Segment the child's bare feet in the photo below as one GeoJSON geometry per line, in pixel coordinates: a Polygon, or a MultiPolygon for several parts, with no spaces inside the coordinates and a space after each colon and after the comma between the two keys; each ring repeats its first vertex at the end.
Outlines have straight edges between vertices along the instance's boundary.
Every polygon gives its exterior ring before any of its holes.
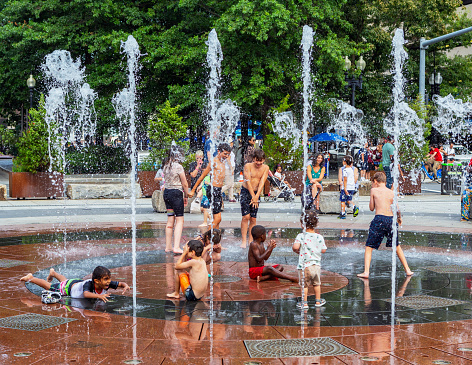
{"type": "Polygon", "coordinates": [[[197,226],[199,227],[206,227],[209,225],[207,223],[203,223],[199,225],[197,226]]]}
{"type": "Polygon", "coordinates": [[[357,277],[367,279],[369,278],[369,273],[364,272],[360,274],[357,274],[357,277]]]}
{"type": "Polygon", "coordinates": [[[268,280],[273,277],[270,275],[264,275],[262,276],[258,276],[257,278],[257,282],[260,282],[268,280]]]}
{"type": "Polygon", "coordinates": [[[180,299],[180,294],[176,292],[172,292],[174,293],[167,294],[167,297],[175,299],[180,299]]]}
{"type": "Polygon", "coordinates": [[[55,276],[54,277],[55,271],[52,267],[50,270],[49,276],[48,274],[47,280],[48,282],[52,282],[52,281],[55,276]]]}
{"type": "Polygon", "coordinates": [[[20,279],[20,281],[24,281],[26,282],[30,281],[33,277],[33,275],[34,274],[30,273],[20,279]]]}
{"type": "Polygon", "coordinates": [[[241,243],[240,248],[246,248],[246,244],[242,244],[241,243]]]}
{"type": "Polygon", "coordinates": [[[406,276],[410,276],[414,275],[414,272],[410,270],[408,271],[406,271],[406,276]]]}

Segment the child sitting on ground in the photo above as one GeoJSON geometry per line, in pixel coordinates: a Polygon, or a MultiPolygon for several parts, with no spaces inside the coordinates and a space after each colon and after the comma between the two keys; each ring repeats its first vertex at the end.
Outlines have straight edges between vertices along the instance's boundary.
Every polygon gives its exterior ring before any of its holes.
{"type": "Polygon", "coordinates": [[[250,243],[248,252],[249,272],[249,277],[259,282],[267,280],[275,277],[285,279],[294,282],[298,282],[297,278],[287,275],[283,273],[283,266],[277,264],[272,266],[264,266],[264,262],[269,258],[273,250],[276,246],[275,240],[270,240],[267,250],[263,244],[266,239],[266,231],[264,227],[260,225],[257,225],[252,228],[251,233],[254,240],[250,243]]]}
{"type": "Polygon", "coordinates": [[[186,300],[191,301],[200,300],[205,294],[208,284],[208,273],[205,260],[202,257],[204,247],[202,242],[198,240],[190,240],[184,247],[183,252],[175,265],[175,291],[167,295],[167,297],[175,299],[180,299],[180,288],[185,296],[186,300]],[[179,274],[179,270],[184,270],[189,268],[189,272],[184,272],[179,274]],[[186,261],[187,256],[190,260],[186,261]]]}
{"type": "Polygon", "coordinates": [[[306,227],[306,232],[298,234],[292,247],[293,251],[299,254],[298,270],[299,274],[299,283],[302,283],[302,270],[304,270],[304,300],[296,305],[300,309],[309,309],[307,301],[308,291],[308,285],[313,285],[315,296],[315,307],[321,307],[326,303],[326,299],[321,299],[321,270],[320,266],[321,258],[321,254],[326,252],[327,248],[323,237],[314,230],[318,223],[318,217],[314,211],[308,211],[302,215],[300,220],[302,228],[306,227]]]}
{"type": "Polygon", "coordinates": [[[119,288],[123,288],[123,295],[130,287],[124,282],[111,281],[111,274],[109,270],[102,266],[97,266],[92,273],[92,279],[85,280],[79,279],[66,279],[66,277],[58,273],[51,267],[47,280],[36,278],[30,273],[20,279],[21,281],[30,282],[39,286],[44,289],[59,293],[63,296],[69,296],[73,298],[96,298],[107,302],[109,295],[107,292],[109,288],[115,289],[119,288]],[[59,282],[59,283],[50,284],[55,277],[59,282]]]}

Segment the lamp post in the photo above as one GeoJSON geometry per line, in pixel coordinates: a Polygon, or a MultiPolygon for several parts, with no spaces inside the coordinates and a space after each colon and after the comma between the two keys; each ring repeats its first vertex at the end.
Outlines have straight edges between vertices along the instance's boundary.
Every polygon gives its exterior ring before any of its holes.
{"type": "Polygon", "coordinates": [[[440,86],[443,80],[442,75],[441,77],[440,72],[436,72],[436,70],[434,70],[429,79],[429,83],[431,87],[431,94],[432,96],[437,95],[439,95],[440,91],[440,86]]]}
{"type": "MultiPolygon", "coordinates": [[[[30,109],[34,108],[33,107],[33,92],[36,84],[36,80],[34,79],[32,74],[31,73],[29,77],[27,80],[27,85],[29,89],[30,105],[30,109]]],[[[27,121],[29,118],[29,111],[28,113],[28,117],[27,121]]],[[[27,122],[26,128],[28,128],[28,124],[27,122]]]]}
{"type": "Polygon", "coordinates": [[[362,91],[362,73],[366,67],[366,63],[363,59],[363,56],[360,56],[359,60],[356,63],[356,67],[360,72],[359,78],[354,77],[356,76],[349,77],[349,72],[351,68],[351,62],[346,55],[345,58],[344,68],[345,72],[345,78],[346,84],[345,88],[351,87],[352,91],[351,96],[351,104],[354,108],[355,104],[355,90],[357,86],[362,91]]]}

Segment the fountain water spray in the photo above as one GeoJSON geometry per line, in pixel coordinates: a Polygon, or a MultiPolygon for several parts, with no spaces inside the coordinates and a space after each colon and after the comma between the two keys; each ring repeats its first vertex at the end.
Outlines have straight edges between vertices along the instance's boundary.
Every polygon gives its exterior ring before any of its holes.
{"type": "Polygon", "coordinates": [[[350,143],[357,143],[363,146],[367,140],[366,132],[361,122],[364,116],[363,111],[347,103],[337,99],[333,99],[329,101],[335,107],[335,111],[333,115],[329,129],[334,128],[336,133],[348,139],[350,143]]]}
{"type": "MultiPolygon", "coordinates": [[[[301,44],[302,52],[302,69],[303,91],[303,111],[302,138],[304,162],[303,167],[303,183],[306,179],[306,172],[308,164],[307,132],[312,120],[312,112],[311,108],[312,96],[312,88],[311,69],[312,51],[314,40],[314,33],[312,28],[304,24],[301,44]]],[[[301,285],[302,291],[302,303],[304,298],[304,287],[305,279],[304,275],[305,271],[305,267],[302,268],[302,281],[301,285]]],[[[312,192],[304,188],[302,194],[304,194],[304,201],[307,202],[307,196],[312,192]]],[[[302,332],[302,338],[304,335],[304,321],[302,320],[301,324],[302,332]]],[[[301,310],[302,318],[303,318],[304,310],[302,305],[301,310]]],[[[304,225],[303,230],[303,234],[306,235],[306,228],[304,225]]]]}
{"type": "MultiPolygon", "coordinates": [[[[68,142],[73,142],[78,134],[83,138],[92,137],[95,133],[96,124],[95,111],[93,106],[97,95],[84,80],[85,69],[81,67],[80,60],[73,61],[70,52],[63,50],[57,50],[46,56],[41,68],[45,76],[45,80],[48,91],[45,98],[46,121],[48,128],[48,149],[50,160],[49,172],[54,180],[53,169],[62,169],[66,171],[65,149],[68,142]]],[[[67,232],[64,228],[64,249],[66,249],[67,241],[67,232]]],[[[63,179],[63,190],[65,193],[65,183],[63,179]]]]}
{"type": "Polygon", "coordinates": [[[397,228],[396,219],[398,210],[399,166],[399,155],[398,150],[402,141],[409,139],[413,141],[417,146],[421,147],[424,141],[423,136],[424,121],[420,119],[415,111],[411,109],[405,101],[404,89],[405,81],[402,71],[408,55],[404,48],[404,37],[403,30],[397,28],[392,43],[392,55],[394,59],[394,65],[392,71],[394,77],[393,96],[393,107],[389,116],[384,122],[384,128],[386,132],[392,135],[397,146],[394,150],[394,159],[393,168],[391,172],[393,179],[394,200],[392,205],[393,217],[394,217],[392,225],[393,234],[392,245],[392,274],[391,279],[392,283],[391,290],[391,323],[395,325],[395,288],[396,266],[397,228]]]}
{"type": "Polygon", "coordinates": [[[462,136],[470,130],[470,125],[466,121],[472,113],[472,103],[468,102],[464,102],[460,99],[456,99],[450,94],[444,97],[436,95],[432,98],[437,108],[437,116],[434,117],[432,121],[432,126],[439,132],[444,135],[448,135],[450,134],[455,137],[462,136]]]}
{"type": "Polygon", "coordinates": [[[133,303],[133,311],[135,317],[136,307],[136,294],[137,290],[136,273],[136,183],[135,179],[136,173],[136,143],[135,139],[136,135],[135,117],[136,99],[136,81],[137,73],[140,68],[138,61],[141,55],[137,41],[132,35],[129,35],[127,41],[121,44],[122,53],[125,53],[127,57],[128,75],[128,87],[124,89],[113,97],[112,101],[118,118],[120,120],[122,127],[127,129],[128,138],[130,143],[130,151],[131,167],[130,180],[131,196],[130,195],[131,204],[132,247],[133,303]]]}

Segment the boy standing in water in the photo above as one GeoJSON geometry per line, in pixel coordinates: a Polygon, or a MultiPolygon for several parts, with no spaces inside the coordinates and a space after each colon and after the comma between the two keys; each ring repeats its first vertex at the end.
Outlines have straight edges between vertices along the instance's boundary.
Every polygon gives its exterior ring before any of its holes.
{"type": "MultiPolygon", "coordinates": [[[[371,211],[375,211],[375,216],[371,223],[365,249],[365,268],[363,273],[356,275],[361,278],[369,278],[371,258],[373,249],[378,249],[382,241],[383,237],[387,237],[386,247],[392,247],[393,231],[393,215],[392,208],[394,192],[386,186],[386,175],[382,172],[376,172],[372,180],[372,186],[369,207],[371,211]]],[[[398,225],[402,223],[400,211],[398,209],[397,214],[397,228],[396,253],[405,270],[406,275],[410,276],[414,274],[410,269],[401,247],[398,242],[398,225]]]]}
{"type": "Polygon", "coordinates": [[[265,153],[259,149],[254,151],[253,156],[253,162],[247,163],[244,167],[244,181],[241,188],[240,197],[241,212],[242,216],[241,225],[242,242],[240,246],[242,248],[246,248],[247,242],[247,234],[249,228],[249,241],[253,241],[253,237],[251,234],[252,229],[256,224],[259,200],[262,191],[269,172],[269,167],[264,164],[265,160],[265,153]]]}
{"type": "Polygon", "coordinates": [[[191,199],[195,193],[196,189],[207,175],[210,173],[213,166],[212,177],[212,187],[208,187],[207,194],[212,209],[213,217],[213,228],[218,229],[221,221],[221,214],[223,202],[222,197],[222,186],[224,185],[226,168],[225,165],[225,160],[230,156],[231,148],[228,143],[223,143],[218,146],[217,155],[213,160],[212,164],[209,163],[203,171],[201,175],[188,195],[191,199]]]}
{"type": "Polygon", "coordinates": [[[251,233],[254,239],[250,244],[248,253],[249,271],[249,277],[259,282],[267,280],[275,277],[285,279],[294,282],[298,282],[297,278],[281,273],[284,269],[282,266],[277,264],[272,266],[264,266],[264,262],[269,258],[273,250],[276,246],[275,240],[271,239],[267,249],[266,250],[263,243],[266,239],[266,231],[264,227],[260,225],[256,225],[252,229],[251,233]]]}
{"type": "Polygon", "coordinates": [[[180,299],[180,288],[185,295],[186,300],[191,301],[196,301],[201,299],[205,294],[208,284],[208,273],[205,260],[202,257],[204,247],[202,242],[197,240],[191,240],[184,246],[182,254],[175,265],[175,289],[173,293],[167,294],[167,297],[175,299],[180,299]],[[176,270],[186,270],[187,268],[189,272],[180,273],[176,270]]]}

